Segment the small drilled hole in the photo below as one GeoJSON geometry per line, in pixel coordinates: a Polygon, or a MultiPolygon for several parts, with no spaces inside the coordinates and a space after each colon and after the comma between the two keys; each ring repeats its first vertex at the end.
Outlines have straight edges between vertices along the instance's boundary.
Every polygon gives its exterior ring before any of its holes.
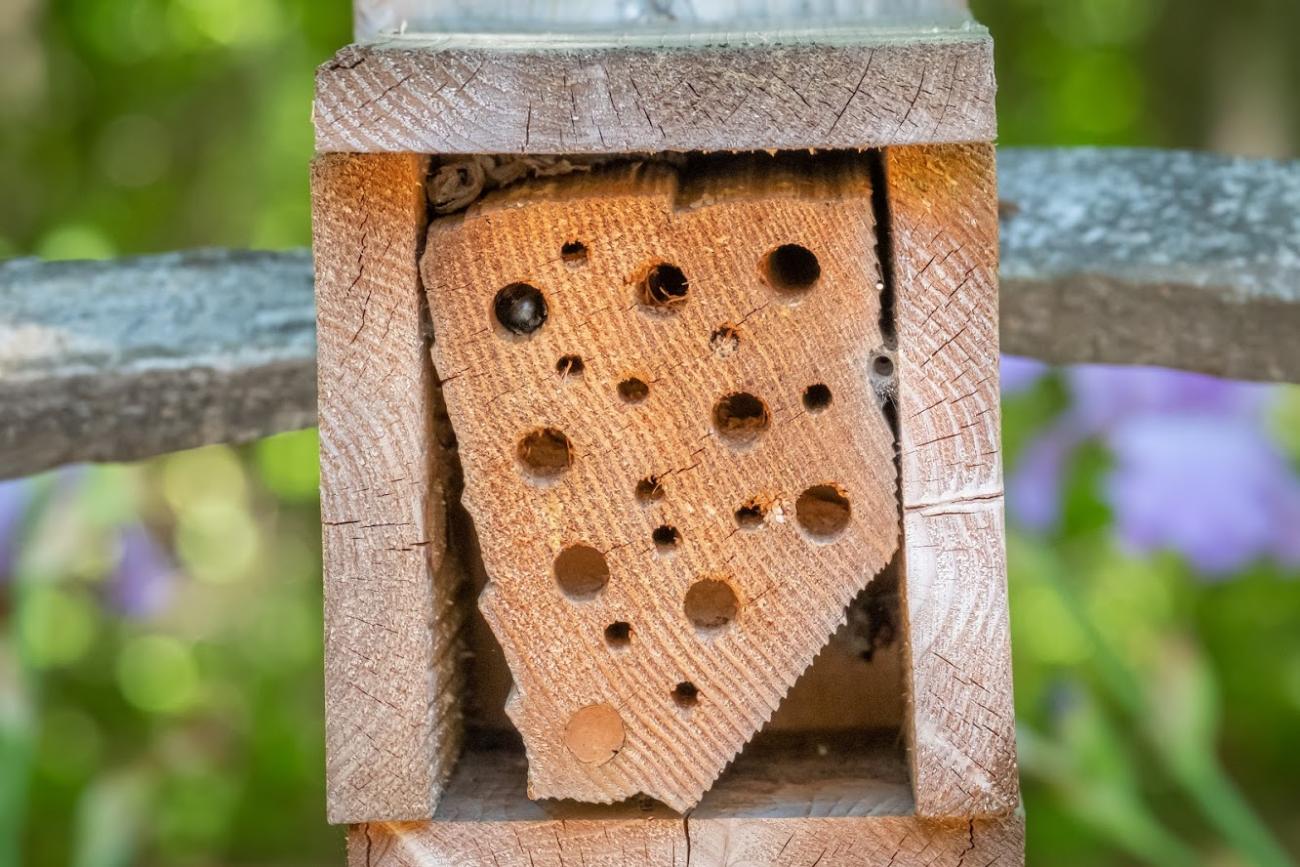
{"type": "Polygon", "coordinates": [[[676,549],[680,542],[681,538],[679,531],[674,527],[667,525],[663,525],[656,528],[652,533],[652,539],[656,547],[660,553],[666,553],[676,549]]]}
{"type": "Polygon", "coordinates": [[[722,398],[715,406],[713,412],[713,423],[720,437],[734,446],[742,446],[751,443],[769,426],[770,418],[767,408],[763,401],[751,394],[745,393],[733,393],[722,398]]]}
{"type": "Polygon", "coordinates": [[[520,282],[511,284],[501,289],[495,296],[493,307],[495,317],[500,326],[509,332],[518,335],[525,335],[533,333],[545,323],[548,313],[546,300],[540,290],[529,284],[520,282]]]}
{"type": "Polygon", "coordinates": [[[632,628],[629,622],[622,621],[617,621],[607,626],[604,631],[605,642],[613,647],[623,647],[628,646],[631,642],[632,628]]]}
{"type": "Polygon", "coordinates": [[[617,387],[618,394],[624,402],[633,404],[643,402],[649,395],[649,385],[637,377],[631,377],[620,382],[617,387]]]}
{"type": "Polygon", "coordinates": [[[767,507],[756,499],[750,499],[734,512],[735,522],[741,529],[752,530],[761,528],[765,523],[767,515],[767,507]]]}
{"type": "Polygon", "coordinates": [[[659,476],[650,476],[639,481],[636,486],[635,493],[636,499],[643,504],[649,504],[661,500],[665,492],[659,476]]]}
{"type": "Polygon", "coordinates": [[[673,701],[680,707],[685,708],[691,708],[697,705],[699,701],[699,690],[692,682],[684,681],[676,685],[672,692],[673,701]]]}
{"type": "Polygon", "coordinates": [[[826,409],[831,405],[833,398],[830,388],[824,384],[818,384],[810,385],[803,394],[803,405],[809,413],[818,413],[826,409]]]}
{"type": "Polygon", "coordinates": [[[795,244],[788,244],[777,247],[767,254],[762,263],[760,270],[765,281],[780,294],[793,297],[801,295],[811,289],[821,277],[821,269],[817,258],[808,248],[795,244]]]}
{"type": "Polygon", "coordinates": [[[851,516],[851,507],[846,495],[837,486],[830,484],[812,486],[802,493],[797,500],[795,506],[797,520],[801,527],[813,537],[820,540],[828,540],[835,537],[847,527],[851,516]]]}
{"type": "Polygon", "coordinates": [[[662,312],[672,312],[686,301],[689,288],[689,282],[682,270],[671,264],[661,263],[649,267],[644,275],[638,282],[638,300],[644,306],[662,312]]]}
{"type": "Polygon", "coordinates": [[[564,262],[571,264],[578,264],[585,263],[588,258],[588,249],[586,245],[579,241],[570,241],[562,245],[561,252],[561,257],[564,262]]]}
{"type": "Polygon", "coordinates": [[[715,329],[710,338],[710,347],[718,356],[723,358],[730,357],[739,349],[740,337],[738,330],[732,324],[725,324],[715,329]]]}
{"type": "Polygon", "coordinates": [[[885,378],[891,377],[894,372],[894,362],[888,355],[877,355],[872,362],[872,369],[875,374],[880,377],[885,378]]]}
{"type": "Polygon", "coordinates": [[[684,599],[684,608],[687,618],[698,628],[705,630],[715,630],[724,627],[736,617],[740,605],[735,592],[726,581],[714,578],[707,578],[696,581],[689,589],[684,599]]]}
{"type": "Polygon", "coordinates": [[[544,428],[530,432],[522,438],[517,448],[517,458],[529,474],[538,479],[552,479],[568,469],[572,461],[570,442],[565,434],[554,428],[544,428]]]}
{"type": "Polygon", "coordinates": [[[577,355],[565,355],[558,360],[555,367],[558,375],[563,379],[581,377],[585,371],[585,365],[582,358],[577,355]]]}
{"type": "Polygon", "coordinates": [[[608,582],[610,573],[606,559],[602,553],[589,545],[577,544],[565,548],[556,558],[553,565],[554,578],[561,589],[569,598],[576,600],[588,599],[600,592],[608,582]]]}

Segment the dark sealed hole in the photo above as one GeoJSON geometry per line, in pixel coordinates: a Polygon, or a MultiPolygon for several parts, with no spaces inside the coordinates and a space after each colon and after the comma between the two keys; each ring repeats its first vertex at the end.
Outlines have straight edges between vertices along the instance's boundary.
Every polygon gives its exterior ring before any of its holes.
{"type": "Polygon", "coordinates": [[[805,247],[795,244],[785,244],[774,249],[765,256],[760,267],[761,273],[765,282],[780,294],[795,297],[812,289],[821,276],[821,269],[817,257],[805,247]]]}
{"type": "Polygon", "coordinates": [[[810,385],[803,393],[803,405],[809,413],[818,413],[826,409],[831,405],[833,398],[830,388],[824,384],[818,384],[810,385]]]}
{"type": "Polygon", "coordinates": [[[617,621],[607,626],[604,631],[604,635],[606,643],[613,647],[627,647],[631,642],[632,628],[629,622],[622,621],[617,621]]]}
{"type": "Polygon", "coordinates": [[[765,523],[767,516],[767,506],[755,498],[749,500],[734,512],[735,522],[741,529],[748,530],[760,529],[765,523]]]}
{"type": "Polygon", "coordinates": [[[692,682],[684,681],[676,685],[672,692],[673,701],[680,707],[685,708],[691,708],[697,705],[699,701],[699,690],[692,682]]]}
{"type": "Polygon", "coordinates": [[[751,394],[741,392],[727,395],[716,403],[713,412],[713,422],[716,430],[721,438],[734,446],[743,446],[753,442],[770,425],[770,416],[767,408],[763,401],[751,394]]]}
{"type": "Polygon", "coordinates": [[[658,476],[650,476],[640,480],[637,484],[635,490],[636,499],[643,504],[649,504],[661,500],[665,493],[663,485],[658,476]]]}
{"type": "Polygon", "coordinates": [[[588,249],[586,245],[580,241],[575,240],[564,243],[561,249],[561,257],[564,262],[571,264],[578,264],[585,263],[588,258],[588,249]]]}
{"type": "Polygon", "coordinates": [[[740,336],[736,327],[728,323],[718,327],[710,336],[710,347],[719,357],[726,358],[732,355],[738,350],[740,342],[740,336]]]}
{"type": "Polygon", "coordinates": [[[887,355],[882,354],[877,356],[873,359],[872,366],[872,370],[878,377],[887,378],[893,376],[895,367],[893,360],[887,355]]]}
{"type": "Polygon", "coordinates": [[[529,474],[539,479],[548,479],[556,477],[568,469],[572,462],[571,445],[566,435],[555,428],[541,428],[528,433],[521,439],[517,448],[517,457],[529,474]]]}
{"type": "Polygon", "coordinates": [[[565,548],[554,561],[553,573],[557,583],[566,596],[575,600],[590,599],[605,587],[610,577],[610,572],[604,555],[593,547],[583,544],[577,544],[565,548]]]}
{"type": "Polygon", "coordinates": [[[618,394],[625,403],[640,403],[648,397],[650,387],[642,379],[631,377],[620,382],[617,387],[618,394]]]}
{"type": "Polygon", "coordinates": [[[686,301],[690,283],[682,270],[675,265],[661,263],[649,267],[638,283],[638,299],[641,304],[649,308],[663,312],[672,312],[686,301]]]}
{"type": "Polygon", "coordinates": [[[494,315],[500,326],[509,332],[518,335],[527,335],[536,331],[545,323],[548,313],[546,300],[540,290],[528,283],[518,282],[502,288],[495,296],[493,307],[494,315]]]}
{"type": "Polygon", "coordinates": [[[679,531],[673,526],[665,525],[661,525],[652,532],[652,539],[657,549],[662,553],[666,553],[672,551],[679,545],[681,538],[679,531]]]}
{"type": "Polygon", "coordinates": [[[737,615],[739,608],[739,601],[734,591],[726,581],[716,578],[706,578],[697,581],[689,588],[684,601],[684,610],[687,617],[697,628],[705,630],[717,630],[729,624],[737,615]]]}
{"type": "Polygon", "coordinates": [[[809,535],[818,540],[827,541],[834,538],[846,528],[851,517],[851,508],[848,498],[838,486],[831,484],[821,484],[809,488],[800,495],[795,504],[796,518],[799,524],[809,535]]]}
{"type": "Polygon", "coordinates": [[[555,367],[558,375],[563,379],[582,376],[585,371],[585,365],[582,358],[577,355],[565,355],[558,360],[555,367]]]}

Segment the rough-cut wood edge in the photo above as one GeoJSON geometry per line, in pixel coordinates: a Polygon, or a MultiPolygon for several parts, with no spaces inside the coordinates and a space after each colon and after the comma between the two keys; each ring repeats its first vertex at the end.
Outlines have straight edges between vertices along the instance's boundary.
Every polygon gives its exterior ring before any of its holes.
{"type": "Polygon", "coordinates": [[[658,38],[595,42],[589,37],[531,36],[513,41],[502,35],[395,38],[383,43],[348,46],[318,70],[314,116],[317,149],[322,152],[364,152],[584,154],[880,147],[885,145],[993,140],[996,136],[992,42],[984,28],[969,24],[958,27],[897,31],[850,28],[812,33],[717,35],[695,42],[658,38]]]}
{"type": "Polygon", "coordinates": [[[1007,815],[1019,804],[1006,582],[998,380],[997,214],[995,157],[992,145],[890,148],[884,153],[898,348],[898,405],[901,497],[904,519],[902,591],[906,641],[904,669],[911,713],[905,714],[917,815],[932,817],[1007,815]]]}
{"type": "MultiPolygon", "coordinates": [[[[1244,379],[1300,382],[1300,209],[1300,162],[1241,160],[1163,151],[1002,149],[998,157],[1003,206],[1001,332],[1004,351],[1062,363],[1158,364],[1244,379]],[[1222,267],[1200,248],[1212,244],[1235,252],[1232,267],[1222,267]],[[1112,232],[1112,222],[1131,212],[1146,216],[1112,232]],[[1133,211],[1147,201],[1164,202],[1158,210],[1133,211]],[[1203,243],[1185,244],[1183,232],[1194,233],[1203,243]],[[1083,233],[1080,215],[1093,215],[1083,233]]],[[[215,442],[240,442],[309,426],[315,422],[315,355],[310,256],[304,251],[260,253],[210,250],[100,262],[46,263],[28,259],[0,263],[0,461],[0,477],[31,474],[67,462],[130,460],[215,442]]]]}
{"type": "Polygon", "coordinates": [[[438,440],[441,399],[428,355],[428,333],[417,264],[427,213],[423,187],[429,158],[410,155],[340,155],[318,157],[312,168],[313,220],[318,315],[321,478],[325,603],[326,780],[328,821],[410,820],[430,817],[459,751],[461,727],[459,629],[464,613],[455,600],[459,572],[447,549],[448,500],[454,501],[454,451],[438,440]]]}

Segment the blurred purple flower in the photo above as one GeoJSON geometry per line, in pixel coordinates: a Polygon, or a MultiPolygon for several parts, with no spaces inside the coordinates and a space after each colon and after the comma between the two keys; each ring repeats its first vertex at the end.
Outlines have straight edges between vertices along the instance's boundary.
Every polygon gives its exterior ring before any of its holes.
{"type": "Polygon", "coordinates": [[[1079,366],[1065,373],[1073,403],[1061,418],[1026,448],[1008,481],[1008,506],[1014,518],[1030,529],[1049,530],[1059,521],[1062,479],[1073,451],[1087,439],[1100,438],[1112,451],[1116,464],[1104,483],[1104,493],[1113,510],[1120,539],[1135,552],[1175,549],[1206,575],[1224,575],[1266,556],[1288,565],[1300,565],[1300,479],[1265,431],[1265,412],[1275,392],[1271,386],[1227,381],[1203,375],[1149,368],[1079,366]]]}
{"type": "Polygon", "coordinates": [[[0,481],[0,581],[6,581],[11,577],[16,566],[22,526],[30,497],[30,485],[22,479],[0,481]]]}
{"type": "Polygon", "coordinates": [[[121,556],[111,578],[109,594],[113,606],[126,617],[145,618],[160,612],[171,599],[174,588],[176,570],[166,553],[142,524],[124,526],[120,532],[121,556]]]}
{"type": "Polygon", "coordinates": [[[1001,390],[1004,395],[1010,395],[1025,391],[1030,388],[1049,371],[1049,367],[1045,363],[1035,360],[1017,356],[1003,355],[1001,359],[1000,372],[1001,390]]]}

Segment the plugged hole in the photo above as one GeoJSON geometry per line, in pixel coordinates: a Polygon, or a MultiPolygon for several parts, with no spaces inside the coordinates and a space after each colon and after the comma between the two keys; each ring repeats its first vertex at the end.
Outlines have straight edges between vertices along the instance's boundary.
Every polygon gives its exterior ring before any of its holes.
{"type": "Polygon", "coordinates": [[[834,484],[823,484],[810,487],[800,495],[795,504],[796,518],[800,526],[812,537],[819,540],[827,541],[835,537],[847,527],[851,516],[851,508],[847,496],[834,484]]]}
{"type": "Polygon", "coordinates": [[[737,525],[743,530],[755,530],[760,528],[765,524],[767,515],[767,506],[754,498],[748,501],[735,511],[734,515],[737,525]]]}
{"type": "Polygon", "coordinates": [[[660,553],[667,553],[673,550],[679,545],[681,538],[679,531],[673,526],[665,525],[661,525],[652,532],[652,539],[656,547],[660,553]]]}
{"type": "Polygon", "coordinates": [[[715,578],[705,578],[697,581],[689,588],[684,601],[684,608],[687,618],[698,628],[704,630],[715,630],[724,627],[736,617],[739,607],[739,602],[734,591],[726,581],[715,578]]]}
{"type": "Polygon", "coordinates": [[[672,312],[686,301],[689,288],[689,282],[682,270],[676,266],[664,263],[650,266],[638,283],[638,300],[643,306],[662,312],[672,312]]]}
{"type": "Polygon", "coordinates": [[[617,387],[618,394],[624,402],[633,404],[642,402],[649,396],[649,385],[637,377],[631,377],[620,382],[617,387]]]}
{"type": "Polygon", "coordinates": [[[718,356],[724,358],[729,357],[739,349],[740,336],[736,327],[728,323],[718,327],[710,336],[710,347],[718,356]]]}
{"type": "Polygon", "coordinates": [[[578,710],[570,719],[565,729],[564,738],[565,745],[578,760],[588,765],[601,765],[613,759],[623,747],[625,736],[624,723],[618,711],[610,705],[602,703],[589,705],[578,710]]]}
{"type": "Polygon", "coordinates": [[[699,690],[694,684],[688,681],[684,681],[676,685],[672,692],[673,701],[680,707],[685,708],[691,708],[697,705],[699,701],[699,690]]]}
{"type": "Polygon", "coordinates": [[[753,442],[770,424],[769,412],[764,402],[750,393],[731,393],[718,401],[713,410],[713,423],[720,437],[734,446],[743,446],[753,442]]]}
{"type": "Polygon", "coordinates": [[[581,377],[585,371],[585,365],[582,358],[577,355],[565,355],[558,360],[555,367],[558,375],[563,379],[571,377],[581,377]]]}
{"type": "Polygon", "coordinates": [[[831,405],[833,398],[830,388],[824,384],[818,384],[810,385],[803,394],[803,405],[809,413],[818,413],[826,409],[831,405]]]}
{"type": "Polygon", "coordinates": [[[617,621],[607,626],[604,631],[604,635],[606,643],[613,647],[625,647],[631,644],[632,627],[629,622],[622,621],[617,621]]]}
{"type": "Polygon", "coordinates": [[[509,332],[518,335],[527,335],[536,331],[545,323],[548,314],[547,303],[541,291],[528,283],[518,282],[502,288],[495,296],[493,307],[495,317],[500,326],[509,332]]]}
{"type": "Polygon", "coordinates": [[[529,433],[522,438],[517,448],[518,459],[527,472],[535,478],[542,480],[552,479],[567,470],[572,462],[571,445],[566,435],[555,428],[542,428],[529,433]]]}
{"type": "Polygon", "coordinates": [[[571,264],[578,264],[585,263],[588,258],[588,248],[584,243],[575,240],[564,243],[561,249],[561,257],[564,262],[571,264]]]}
{"type": "Polygon", "coordinates": [[[887,355],[882,354],[875,357],[872,363],[872,370],[878,377],[887,378],[893,376],[895,366],[893,360],[887,355]]]}
{"type": "Polygon", "coordinates": [[[635,493],[636,499],[643,504],[650,504],[662,499],[665,492],[659,476],[649,476],[639,481],[636,486],[635,493]]]}
{"type": "Polygon", "coordinates": [[[804,294],[814,286],[821,276],[821,269],[817,257],[805,247],[795,244],[785,244],[774,249],[764,257],[760,269],[763,279],[780,294],[793,297],[804,294]]]}
{"type": "Polygon", "coordinates": [[[576,544],[563,549],[555,560],[553,566],[553,572],[556,582],[568,597],[575,600],[582,600],[591,598],[602,590],[609,581],[610,573],[605,556],[595,548],[584,544],[576,544]]]}

